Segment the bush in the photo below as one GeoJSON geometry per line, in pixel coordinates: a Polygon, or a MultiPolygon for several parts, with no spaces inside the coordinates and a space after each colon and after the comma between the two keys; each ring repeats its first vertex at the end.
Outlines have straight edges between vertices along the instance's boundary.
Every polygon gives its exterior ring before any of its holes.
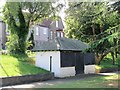
{"type": "Polygon", "coordinates": [[[120,66],[120,54],[116,59],[116,64],[120,66]]]}
{"type": "Polygon", "coordinates": [[[118,67],[118,66],[117,62],[114,66],[112,63],[112,59],[110,58],[104,58],[101,62],[101,64],[99,66],[102,68],[114,68],[118,67]]]}
{"type": "Polygon", "coordinates": [[[1,50],[1,54],[3,55],[7,55],[8,54],[7,50],[1,50]]]}

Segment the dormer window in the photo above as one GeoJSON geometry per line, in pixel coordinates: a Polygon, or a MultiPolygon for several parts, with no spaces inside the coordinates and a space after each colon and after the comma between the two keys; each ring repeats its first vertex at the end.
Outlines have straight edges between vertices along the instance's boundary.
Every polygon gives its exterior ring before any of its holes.
{"type": "Polygon", "coordinates": [[[58,27],[58,21],[56,21],[56,27],[58,27]]]}

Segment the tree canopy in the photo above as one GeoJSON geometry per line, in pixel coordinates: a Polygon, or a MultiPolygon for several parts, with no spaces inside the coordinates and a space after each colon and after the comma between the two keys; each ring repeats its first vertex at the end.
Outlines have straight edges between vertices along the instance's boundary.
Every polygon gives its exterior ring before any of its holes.
{"type": "Polygon", "coordinates": [[[51,2],[6,2],[5,6],[3,10],[4,19],[5,21],[8,25],[8,29],[10,33],[10,37],[9,35],[8,40],[9,42],[7,43],[7,47],[10,54],[22,53],[25,54],[26,46],[26,40],[29,30],[30,26],[36,22],[37,20],[41,20],[43,18],[53,16],[54,14],[55,9],[53,7],[51,2]]]}
{"type": "MultiPolygon", "coordinates": [[[[88,50],[94,52],[95,52],[97,59],[97,63],[100,64],[100,61],[109,53],[111,53],[112,57],[115,52],[117,57],[118,47],[118,35],[120,31],[119,32],[120,26],[120,16],[116,10],[115,11],[113,6],[107,2],[79,2],[75,3],[69,3],[69,7],[70,6],[66,11],[67,15],[66,20],[66,28],[65,33],[66,31],[66,36],[72,38],[79,39],[90,44],[91,46],[92,47],[88,50]]],[[[114,57],[113,58],[114,60],[114,57]]]]}

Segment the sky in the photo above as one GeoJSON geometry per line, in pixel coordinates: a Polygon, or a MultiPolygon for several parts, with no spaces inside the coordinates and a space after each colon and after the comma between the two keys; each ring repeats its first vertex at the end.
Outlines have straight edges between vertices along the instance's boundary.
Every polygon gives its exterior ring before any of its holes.
{"type": "MultiPolygon", "coordinates": [[[[5,4],[5,0],[0,0],[0,13],[2,9],[1,9],[4,5],[5,4]]],[[[0,15],[1,16],[2,16],[1,12],[0,15]]]]}
{"type": "Polygon", "coordinates": [[[0,7],[1,7],[5,4],[5,0],[0,0],[0,7]]]}
{"type": "MultiPolygon", "coordinates": [[[[62,20],[64,20],[65,15],[64,11],[66,7],[65,7],[60,11],[59,16],[61,16],[62,20]]],[[[6,0],[0,0],[0,11],[1,11],[3,6],[4,6],[6,0]]],[[[59,0],[59,3],[61,3],[67,6],[69,6],[67,4],[67,0],[59,0]]],[[[2,16],[1,12],[0,15],[1,16],[2,16]]]]}
{"type": "MultiPolygon", "coordinates": [[[[64,20],[65,17],[65,13],[64,12],[66,8],[68,8],[68,1],[70,2],[73,2],[73,1],[85,1],[85,0],[58,0],[58,2],[64,4],[66,7],[65,7],[61,10],[59,14],[63,20],[64,20]]],[[[1,11],[1,7],[3,7],[4,4],[4,5],[6,0],[0,0],[0,11],[1,11]]],[[[113,2],[113,0],[105,0],[105,1],[112,1],[111,3],[113,2]]],[[[103,0],[97,0],[97,1],[103,1],[103,0]]],[[[0,13],[0,16],[2,16],[2,14],[0,13]]],[[[20,1],[20,0],[16,0],[16,1],[20,1]]],[[[31,0],[28,0],[28,1],[31,1],[31,0]]],[[[42,0],[39,0],[39,1],[42,1],[42,0]]],[[[89,1],[92,1],[92,0],[89,0],[89,1]]],[[[87,2],[88,0],[86,0],[87,2]]],[[[15,0],[14,1],[15,1],[15,0]]],[[[95,0],[96,1],[96,0],[95,0]]]]}

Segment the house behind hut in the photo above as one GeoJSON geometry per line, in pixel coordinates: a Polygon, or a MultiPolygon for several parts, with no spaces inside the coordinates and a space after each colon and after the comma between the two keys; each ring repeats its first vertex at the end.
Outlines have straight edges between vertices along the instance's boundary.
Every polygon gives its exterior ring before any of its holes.
{"type": "Polygon", "coordinates": [[[36,44],[40,42],[43,42],[48,41],[54,39],[57,37],[64,37],[64,33],[63,30],[64,28],[63,23],[61,19],[55,20],[53,21],[49,19],[44,19],[42,23],[40,24],[33,25],[33,28],[32,26],[28,35],[28,39],[30,36],[30,35],[32,32],[33,30],[34,36],[34,43],[36,44]]]}

